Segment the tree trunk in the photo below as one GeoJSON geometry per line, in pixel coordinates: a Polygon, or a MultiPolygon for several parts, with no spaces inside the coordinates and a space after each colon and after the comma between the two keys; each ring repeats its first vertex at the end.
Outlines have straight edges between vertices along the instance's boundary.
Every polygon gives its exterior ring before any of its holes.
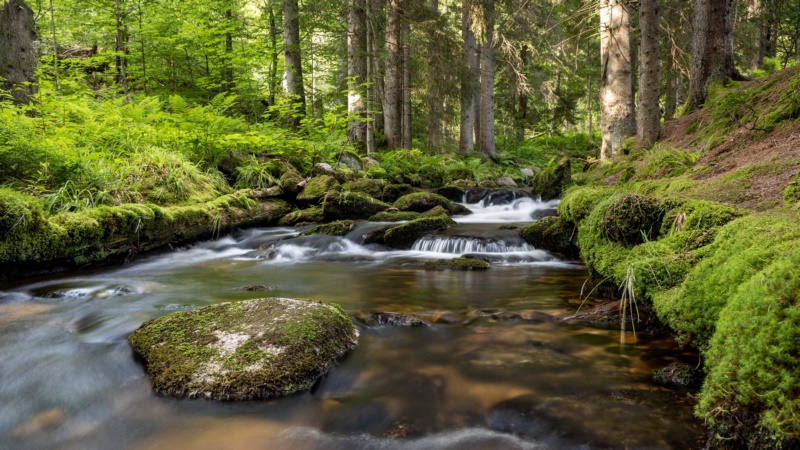
{"type": "Polygon", "coordinates": [[[127,27],[124,23],[124,16],[121,7],[120,0],[115,0],[116,38],[115,36],[116,53],[117,83],[122,86],[124,95],[127,96],[128,92],[127,71],[128,38],[127,27]]]}
{"type": "MultiPolygon", "coordinates": [[[[528,93],[526,88],[518,77],[517,85],[518,105],[516,131],[516,140],[520,142],[524,141],[528,116],[528,93]]],[[[520,54],[521,71],[525,72],[527,70],[529,54],[529,49],[527,45],[523,45],[520,54]]]]}
{"type": "Polygon", "coordinates": [[[628,136],[633,116],[631,105],[632,87],[629,39],[629,4],[627,0],[601,0],[600,9],[601,63],[600,102],[602,141],[600,159],[605,161],[622,153],[624,139],[628,136]]]}
{"type": "Polygon", "coordinates": [[[660,93],[660,47],[658,9],[658,0],[640,0],[639,11],[640,38],[639,49],[639,82],[637,132],[637,147],[641,149],[648,149],[657,141],[660,135],[660,109],[659,105],[660,93]]]}
{"type": "Polygon", "coordinates": [[[9,0],[0,10],[0,54],[0,77],[2,77],[2,88],[8,90],[16,102],[21,104],[28,103],[36,91],[34,83],[36,79],[34,74],[37,66],[36,51],[34,44],[37,37],[33,12],[31,8],[22,0],[9,0]]]}
{"type": "Polygon", "coordinates": [[[485,25],[484,40],[481,51],[481,66],[480,119],[480,136],[479,149],[493,160],[497,160],[494,131],[494,52],[495,0],[483,0],[485,25]]]}
{"type": "Polygon", "coordinates": [[[306,102],[304,90],[302,70],[300,41],[299,32],[299,13],[298,0],[284,0],[283,6],[284,12],[283,23],[284,21],[285,65],[286,66],[285,73],[287,92],[290,96],[291,114],[290,124],[294,129],[299,125],[300,121],[305,114],[306,108],[306,102]]]}
{"type": "Polygon", "coordinates": [[[233,26],[233,13],[231,9],[227,9],[225,13],[227,28],[225,35],[225,48],[224,71],[225,90],[231,92],[234,87],[234,72],[232,64],[233,54],[233,36],[231,30],[233,26]]]}
{"type": "Polygon", "coordinates": [[[410,61],[410,23],[407,19],[403,19],[401,32],[402,50],[402,72],[403,76],[402,83],[402,144],[403,148],[412,149],[412,121],[410,74],[411,74],[410,61]]]}
{"type": "Polygon", "coordinates": [[[359,148],[366,148],[366,126],[365,117],[366,107],[364,85],[367,80],[366,14],[366,0],[348,0],[348,84],[348,112],[350,119],[348,126],[348,138],[359,148]]]}
{"type": "Polygon", "coordinates": [[[701,106],[706,101],[707,93],[707,86],[710,81],[716,81],[725,82],[732,79],[737,80],[743,79],[734,66],[733,55],[732,24],[732,6],[733,0],[695,0],[692,43],[689,97],[687,101],[687,109],[691,110],[701,106]]]}
{"type": "Polygon", "coordinates": [[[374,42],[374,34],[371,28],[374,13],[373,11],[374,5],[372,1],[365,1],[364,33],[365,39],[365,43],[366,81],[368,84],[365,90],[366,100],[366,105],[365,117],[367,120],[365,124],[365,148],[367,155],[372,155],[375,151],[375,141],[374,128],[375,122],[374,117],[376,84],[375,81],[374,64],[376,57],[374,42]]]}
{"type": "Polygon", "coordinates": [[[474,148],[474,139],[477,105],[476,98],[480,90],[480,76],[476,51],[476,41],[475,34],[472,28],[473,21],[471,15],[474,0],[462,0],[462,32],[464,64],[462,69],[461,86],[461,112],[459,146],[459,152],[471,152],[474,148]]]}
{"type": "MultiPolygon", "coordinates": [[[[436,75],[437,71],[442,65],[438,63],[443,56],[431,50],[428,60],[429,69],[433,70],[434,76],[430,77],[429,88],[427,93],[428,109],[428,147],[437,153],[441,145],[442,137],[443,103],[439,79],[436,75]]],[[[438,0],[428,0],[428,9],[433,18],[432,20],[435,24],[439,17],[438,4],[438,0]]],[[[428,26],[428,35],[429,49],[437,48],[437,39],[436,28],[433,26],[428,26]]]]}
{"type": "Polygon", "coordinates": [[[402,89],[402,76],[401,71],[402,57],[401,38],[400,40],[401,29],[399,13],[400,13],[400,0],[388,0],[386,10],[386,65],[383,109],[384,113],[384,134],[388,148],[398,148],[402,146],[401,123],[402,89]]]}
{"type": "Polygon", "coordinates": [[[268,102],[269,106],[274,106],[278,82],[277,78],[278,62],[277,36],[279,32],[277,28],[275,16],[272,3],[269,0],[266,5],[268,9],[269,28],[270,38],[270,54],[269,77],[268,83],[269,89],[269,97],[268,102]]]}
{"type": "Polygon", "coordinates": [[[476,91],[473,98],[475,103],[474,106],[474,115],[475,119],[474,128],[474,141],[480,149],[481,135],[481,122],[480,115],[482,98],[481,93],[481,70],[482,50],[481,46],[476,46],[476,69],[477,77],[475,81],[477,90],[476,91]]]}
{"type": "Polygon", "coordinates": [[[664,120],[669,120],[673,118],[677,109],[677,96],[678,92],[677,79],[678,74],[675,68],[671,65],[674,63],[670,60],[667,68],[665,72],[666,77],[665,84],[665,89],[664,120]]]}

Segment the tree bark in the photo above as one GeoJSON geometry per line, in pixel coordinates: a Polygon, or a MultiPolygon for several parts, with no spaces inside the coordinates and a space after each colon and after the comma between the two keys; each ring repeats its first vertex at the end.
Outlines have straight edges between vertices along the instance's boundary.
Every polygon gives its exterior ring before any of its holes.
{"type": "Polygon", "coordinates": [[[481,50],[481,69],[480,116],[480,138],[479,142],[480,150],[493,160],[497,160],[495,143],[494,122],[494,40],[495,14],[495,0],[483,0],[485,22],[484,27],[484,41],[481,50]]]}
{"type": "Polygon", "coordinates": [[[410,22],[406,19],[401,21],[402,27],[401,31],[402,51],[402,109],[402,144],[403,148],[412,149],[412,119],[411,96],[411,89],[410,82],[411,78],[410,55],[410,22]]]}
{"type": "MultiPolygon", "coordinates": [[[[443,56],[432,50],[428,56],[428,66],[434,71],[434,76],[430,77],[429,88],[427,93],[428,109],[428,147],[437,153],[441,145],[442,137],[443,104],[439,79],[435,74],[441,66],[439,63],[443,56]]],[[[436,23],[439,17],[438,4],[438,0],[428,0],[428,8],[432,18],[432,22],[436,23]]],[[[436,28],[433,26],[428,26],[428,40],[430,49],[437,48],[437,39],[436,28]]]]}
{"type": "Polygon", "coordinates": [[[660,108],[659,104],[660,94],[660,50],[658,4],[658,0],[640,0],[639,11],[640,38],[639,49],[639,83],[637,129],[637,147],[641,149],[648,149],[658,140],[661,131],[660,122],[660,108]]]}
{"type": "Polygon", "coordinates": [[[268,10],[270,41],[270,54],[269,77],[268,83],[269,89],[269,95],[268,102],[269,106],[273,106],[275,102],[278,80],[277,80],[278,60],[277,35],[279,32],[277,28],[272,2],[268,0],[265,5],[268,10]]]}
{"type": "Polygon", "coordinates": [[[461,80],[461,113],[459,143],[459,152],[471,152],[474,148],[474,139],[477,105],[476,97],[480,90],[480,76],[476,51],[476,41],[475,34],[472,28],[473,21],[471,15],[474,0],[462,0],[462,33],[464,64],[461,80]]]}
{"type": "Polygon", "coordinates": [[[233,26],[233,11],[229,8],[225,13],[225,17],[228,29],[225,34],[225,48],[224,71],[225,90],[231,92],[234,87],[234,72],[232,64],[233,54],[233,36],[230,30],[233,26]]]}
{"type": "Polygon", "coordinates": [[[402,80],[401,68],[402,60],[400,13],[400,0],[388,0],[386,6],[386,65],[383,109],[384,113],[384,134],[388,148],[398,148],[402,146],[401,124],[402,80]]]}
{"type": "Polygon", "coordinates": [[[122,11],[120,0],[115,0],[116,38],[115,36],[116,54],[117,82],[122,86],[124,95],[127,96],[128,92],[127,71],[128,38],[127,25],[124,24],[124,15],[122,11]]]}
{"type": "Polygon", "coordinates": [[[732,6],[733,0],[695,0],[692,43],[689,97],[687,101],[687,109],[691,110],[701,106],[706,101],[707,93],[707,86],[710,81],[726,82],[730,80],[742,80],[743,78],[735,68],[733,56],[732,21],[732,6]]]}
{"type": "Polygon", "coordinates": [[[306,102],[303,81],[301,54],[299,31],[299,13],[298,0],[284,0],[283,6],[284,38],[285,47],[284,54],[286,67],[285,72],[287,91],[290,97],[291,113],[290,125],[295,128],[299,125],[300,121],[305,114],[306,108],[306,102]]]}
{"type": "Polygon", "coordinates": [[[367,80],[366,14],[366,0],[348,0],[348,113],[350,117],[348,124],[348,136],[351,142],[361,149],[366,149],[366,127],[365,117],[366,107],[364,85],[367,80]]]}
{"type": "Polygon", "coordinates": [[[34,74],[37,66],[36,51],[34,44],[37,37],[33,12],[31,8],[22,0],[9,0],[0,10],[0,76],[3,80],[1,87],[9,91],[15,102],[22,104],[28,103],[36,91],[34,83],[36,79],[34,74]]]}
{"type": "Polygon", "coordinates": [[[601,64],[600,101],[602,141],[600,159],[606,161],[622,153],[624,139],[628,136],[633,118],[633,111],[631,106],[632,88],[629,33],[629,4],[627,0],[601,0],[600,8],[601,64]]]}

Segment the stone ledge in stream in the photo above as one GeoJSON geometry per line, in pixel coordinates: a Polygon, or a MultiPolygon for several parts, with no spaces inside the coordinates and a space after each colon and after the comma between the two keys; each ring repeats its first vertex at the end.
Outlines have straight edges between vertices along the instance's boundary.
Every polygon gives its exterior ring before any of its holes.
{"type": "Polygon", "coordinates": [[[461,270],[465,271],[480,270],[486,270],[490,268],[491,264],[487,261],[478,257],[458,257],[460,258],[431,260],[425,262],[421,264],[421,267],[427,270],[461,270]]]}
{"type": "Polygon", "coordinates": [[[213,305],[191,311],[176,313],[145,322],[128,337],[135,353],[144,359],[155,390],[160,395],[221,400],[248,400],[283,396],[308,389],[316,379],[329,370],[338,358],[357,345],[357,332],[349,317],[338,305],[318,302],[281,298],[265,298],[213,305]]]}

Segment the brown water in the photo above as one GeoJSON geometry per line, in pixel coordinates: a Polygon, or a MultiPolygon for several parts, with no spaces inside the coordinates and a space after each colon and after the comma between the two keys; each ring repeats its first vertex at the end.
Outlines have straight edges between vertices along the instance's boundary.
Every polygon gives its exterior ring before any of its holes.
{"type": "Polygon", "coordinates": [[[478,236],[485,249],[501,240],[507,252],[488,255],[497,263],[487,272],[426,271],[416,266],[420,259],[444,256],[430,251],[399,252],[357,245],[359,231],[346,240],[335,238],[307,238],[279,242],[268,260],[257,258],[265,252],[250,253],[260,244],[294,233],[287,229],[252,230],[186,250],[159,255],[120,268],[66,275],[0,286],[0,448],[135,449],[187,448],[268,449],[591,448],[700,448],[701,425],[691,417],[691,392],[657,387],[650,382],[651,371],[677,361],[696,363],[696,355],[681,353],[671,339],[639,334],[636,344],[620,345],[619,331],[562,323],[555,318],[574,313],[586,271],[581,265],[559,261],[516,240],[514,231],[498,230],[497,223],[519,221],[519,216],[498,217],[497,211],[473,207],[491,224],[463,224],[447,233],[462,236],[456,245],[478,236]],[[355,317],[374,312],[416,313],[432,322],[426,327],[360,326],[359,346],[307,393],[272,401],[231,403],[155,397],[142,366],[133,357],[125,337],[142,322],[161,315],[216,303],[265,296],[303,297],[339,303],[355,317]],[[251,284],[275,286],[272,292],[244,292],[236,287],[251,284]]]}

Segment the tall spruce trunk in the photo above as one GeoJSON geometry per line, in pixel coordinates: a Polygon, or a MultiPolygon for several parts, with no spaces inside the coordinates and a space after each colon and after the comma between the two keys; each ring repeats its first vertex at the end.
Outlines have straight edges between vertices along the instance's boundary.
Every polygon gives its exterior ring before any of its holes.
{"type": "Polygon", "coordinates": [[[0,10],[0,76],[3,80],[0,86],[4,89],[9,90],[15,102],[22,104],[28,103],[36,91],[34,83],[36,79],[34,74],[37,66],[36,51],[34,44],[37,37],[33,11],[23,0],[9,0],[0,10]]]}
{"type": "Polygon", "coordinates": [[[471,15],[474,0],[462,0],[462,33],[464,64],[461,80],[461,113],[459,143],[459,152],[471,152],[474,148],[475,125],[477,113],[477,96],[480,90],[480,72],[479,74],[475,34],[472,28],[473,21],[471,15]]]}
{"type": "Polygon", "coordinates": [[[484,36],[484,42],[481,49],[481,68],[480,111],[479,115],[480,131],[479,147],[481,151],[493,160],[497,160],[495,143],[494,122],[494,40],[495,14],[495,0],[483,0],[485,25],[484,36]]]}
{"type": "Polygon", "coordinates": [[[713,81],[725,82],[732,79],[737,80],[743,79],[734,66],[733,53],[732,24],[732,6],[733,0],[695,0],[694,9],[689,96],[687,103],[688,110],[694,109],[706,102],[708,82],[713,81]]]}
{"type": "Polygon", "coordinates": [[[402,139],[402,147],[408,149],[412,149],[412,120],[410,75],[411,73],[410,55],[411,51],[410,46],[410,23],[407,19],[403,19],[401,32],[402,50],[402,105],[401,109],[402,115],[401,121],[402,139]]]}
{"type": "MultiPolygon", "coordinates": [[[[434,76],[430,77],[429,88],[427,93],[428,111],[428,145],[430,149],[437,151],[441,145],[442,137],[443,102],[439,79],[435,74],[437,69],[442,66],[438,62],[442,57],[431,50],[428,61],[429,67],[433,70],[434,76]]],[[[428,0],[428,8],[434,22],[439,18],[438,4],[438,0],[428,0]]],[[[428,41],[431,49],[436,48],[437,35],[436,30],[433,26],[428,26],[428,41]]]]}
{"type": "Polygon", "coordinates": [[[660,48],[658,8],[658,0],[640,0],[639,11],[640,40],[639,47],[639,78],[637,132],[637,147],[641,149],[649,148],[658,140],[661,131],[660,122],[660,48]]]}
{"type": "Polygon", "coordinates": [[[601,64],[600,95],[600,126],[602,134],[602,141],[600,158],[602,162],[622,153],[624,139],[628,136],[633,118],[632,101],[632,87],[629,39],[629,4],[627,0],[601,0],[600,9],[601,64]]]}
{"type": "Polygon", "coordinates": [[[278,32],[273,6],[271,2],[267,2],[266,6],[268,10],[269,30],[270,35],[269,39],[270,47],[270,55],[268,87],[269,89],[268,105],[272,107],[275,103],[275,99],[278,81],[277,77],[278,63],[278,59],[277,36],[278,32]]]}
{"type": "Polygon", "coordinates": [[[386,27],[385,31],[386,49],[386,61],[384,95],[383,109],[384,113],[384,134],[388,148],[398,148],[402,146],[401,123],[402,89],[402,75],[401,71],[402,57],[400,13],[400,0],[387,0],[386,7],[386,27]]]}
{"type": "Polygon", "coordinates": [[[284,0],[283,4],[284,40],[285,46],[284,55],[286,68],[285,73],[287,92],[291,98],[290,103],[292,111],[292,117],[289,124],[295,129],[299,125],[300,121],[305,114],[306,108],[306,101],[304,89],[302,67],[299,31],[299,11],[298,0],[284,0]]]}
{"type": "Polygon", "coordinates": [[[366,0],[348,0],[348,112],[351,118],[348,124],[348,137],[358,148],[366,149],[366,112],[365,89],[363,85],[367,80],[367,56],[366,33],[366,0]]]}
{"type": "Polygon", "coordinates": [[[115,9],[116,31],[115,41],[117,78],[117,83],[122,86],[124,95],[128,96],[127,63],[127,56],[129,52],[128,45],[128,35],[127,26],[124,22],[124,15],[122,9],[120,0],[115,0],[115,9]]]}

